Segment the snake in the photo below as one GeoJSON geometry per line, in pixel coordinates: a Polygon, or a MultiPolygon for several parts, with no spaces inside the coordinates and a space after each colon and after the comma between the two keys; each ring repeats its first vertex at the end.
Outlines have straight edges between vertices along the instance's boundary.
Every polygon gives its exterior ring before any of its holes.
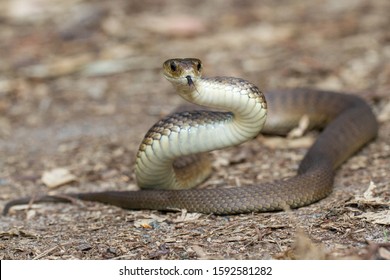
{"type": "Polygon", "coordinates": [[[173,113],[160,120],[150,128],[143,139],[136,156],[135,165],[135,174],[139,190],[131,191],[109,191],[78,193],[72,193],[64,195],[45,195],[34,198],[30,197],[18,199],[8,202],[4,208],[4,215],[14,205],[29,203],[52,202],[68,202],[73,198],[82,200],[99,202],[133,210],[148,209],[166,211],[178,211],[185,209],[190,212],[209,213],[224,215],[257,212],[278,211],[310,205],[326,197],[332,192],[336,170],[348,159],[377,136],[378,124],[375,115],[365,100],[356,95],[330,91],[301,88],[276,90],[263,92],[255,85],[241,78],[229,77],[202,77],[203,64],[198,58],[175,58],[163,62],[163,75],[173,86],[180,96],[191,103],[213,109],[206,109],[173,113]],[[303,115],[309,119],[309,129],[317,129],[321,131],[318,136],[301,161],[295,176],[270,182],[237,187],[195,188],[210,176],[212,168],[207,152],[240,144],[258,136],[260,132],[267,134],[285,135],[298,124],[303,115]]]}

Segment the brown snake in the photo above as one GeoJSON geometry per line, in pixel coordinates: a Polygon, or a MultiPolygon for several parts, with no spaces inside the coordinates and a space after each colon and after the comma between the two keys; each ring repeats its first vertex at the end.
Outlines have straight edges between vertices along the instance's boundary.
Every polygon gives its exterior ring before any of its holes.
{"type": "MultiPolygon", "coordinates": [[[[335,170],[346,160],[377,135],[378,125],[375,117],[367,103],[357,96],[325,91],[301,89],[273,91],[262,94],[255,85],[241,79],[224,77],[208,78],[201,78],[202,63],[197,59],[171,59],[164,63],[164,75],[171,82],[182,97],[191,102],[227,111],[223,112],[200,111],[175,113],[156,123],[146,135],[137,154],[136,167],[137,184],[144,189],[137,191],[110,191],[91,193],[73,193],[65,196],[88,201],[96,201],[113,205],[128,209],[187,210],[193,212],[224,214],[231,214],[280,210],[305,206],[326,197],[332,190],[335,170]],[[191,155],[238,144],[255,137],[261,130],[266,133],[284,135],[296,126],[303,115],[309,116],[310,128],[318,128],[323,130],[302,161],[295,177],[264,184],[231,188],[197,189],[189,189],[206,179],[210,172],[209,165],[204,161],[202,156],[191,155]],[[186,160],[192,163],[191,167],[174,160],[179,157],[188,156],[186,160]]],[[[11,206],[31,202],[69,202],[69,197],[45,195],[36,199],[24,198],[11,201],[5,206],[3,213],[7,213],[11,206]]]]}

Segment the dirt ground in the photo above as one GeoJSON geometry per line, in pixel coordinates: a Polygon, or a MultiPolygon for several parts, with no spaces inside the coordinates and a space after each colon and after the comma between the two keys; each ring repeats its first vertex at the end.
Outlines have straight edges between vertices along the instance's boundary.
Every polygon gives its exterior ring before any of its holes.
{"type": "MultiPolygon", "coordinates": [[[[386,0],[239,1],[119,0],[108,1],[64,0],[9,0],[0,2],[0,195],[0,208],[11,199],[50,192],[54,193],[136,189],[133,167],[136,152],[143,135],[153,123],[183,102],[161,75],[161,65],[166,59],[174,57],[197,57],[203,60],[206,75],[238,76],[254,82],[263,90],[281,88],[308,87],[349,92],[360,95],[370,103],[380,122],[379,137],[338,169],[333,193],[323,201],[293,211],[225,216],[207,215],[183,212],[129,211],[93,202],[77,202],[70,204],[45,204],[14,207],[8,216],[0,218],[0,259],[330,259],[337,258],[390,259],[390,93],[390,1],[386,0]],[[58,188],[49,188],[42,175],[57,168],[69,171],[73,179],[58,188]]],[[[237,147],[213,153],[215,173],[205,184],[211,186],[237,186],[292,176],[315,134],[310,133],[302,138],[288,140],[263,136],[237,147]]]]}

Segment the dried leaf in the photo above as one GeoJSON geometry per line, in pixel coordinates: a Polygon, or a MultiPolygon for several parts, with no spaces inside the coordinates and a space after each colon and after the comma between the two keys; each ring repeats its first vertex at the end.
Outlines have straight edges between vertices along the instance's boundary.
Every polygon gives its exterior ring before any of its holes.
{"type": "Polygon", "coordinates": [[[4,231],[0,232],[0,238],[18,237],[36,238],[40,237],[39,236],[39,235],[33,232],[23,230],[15,228],[13,228],[8,231],[4,231]]]}
{"type": "Polygon", "coordinates": [[[64,168],[56,168],[49,171],[45,171],[43,174],[41,179],[46,186],[50,188],[56,188],[63,185],[77,180],[76,176],[70,173],[70,171],[64,168]]]}
{"type": "Polygon", "coordinates": [[[184,208],[181,213],[181,216],[174,220],[174,222],[179,222],[194,221],[199,219],[199,217],[203,214],[197,213],[188,213],[184,208]]]}
{"type": "Polygon", "coordinates": [[[367,189],[364,193],[363,196],[358,196],[350,203],[356,203],[370,205],[375,206],[382,205],[386,206],[390,206],[390,201],[386,201],[385,199],[381,197],[376,195],[375,192],[378,187],[375,183],[371,181],[367,189]]]}
{"type": "Polygon", "coordinates": [[[375,224],[390,225],[390,210],[383,210],[385,211],[373,212],[369,212],[360,214],[362,215],[356,216],[358,218],[364,218],[369,222],[371,222],[375,224]]]}
{"type": "Polygon", "coordinates": [[[314,137],[310,135],[309,135],[298,138],[290,139],[282,137],[265,137],[261,138],[261,143],[265,146],[272,149],[287,149],[302,148],[306,148],[310,147],[313,143],[314,141],[314,137]]]}
{"type": "Polygon", "coordinates": [[[390,120],[390,102],[388,102],[381,111],[378,116],[378,120],[381,122],[385,122],[390,120]]]}
{"type": "Polygon", "coordinates": [[[384,248],[379,248],[378,252],[380,256],[381,257],[386,260],[390,260],[390,251],[384,248]]]}
{"type": "Polygon", "coordinates": [[[312,242],[308,236],[307,236],[302,232],[298,232],[296,238],[293,250],[293,255],[295,259],[306,260],[318,260],[329,259],[329,256],[325,248],[320,244],[316,244],[312,242]]]}
{"type": "Polygon", "coordinates": [[[154,219],[139,219],[135,221],[134,222],[134,226],[137,228],[142,228],[151,229],[153,228],[151,224],[154,222],[154,219]]]}
{"type": "Polygon", "coordinates": [[[306,132],[309,126],[310,122],[309,116],[307,115],[303,115],[300,120],[298,126],[294,128],[289,132],[287,137],[290,138],[298,138],[303,136],[306,132]]]}
{"type": "Polygon", "coordinates": [[[147,218],[139,219],[134,221],[134,226],[138,228],[142,228],[149,229],[155,228],[158,224],[166,220],[166,218],[165,217],[161,217],[154,214],[151,214],[151,218],[147,218]]]}
{"type": "MultiPolygon", "coordinates": [[[[352,215],[351,218],[363,218],[369,222],[377,224],[390,225],[390,210],[382,210],[383,206],[390,206],[390,202],[386,200],[383,197],[376,195],[375,191],[379,187],[371,181],[367,189],[362,196],[358,196],[352,201],[347,204],[355,204],[371,206],[376,206],[380,209],[376,211],[371,211],[365,212],[359,215],[352,215]]],[[[371,207],[367,209],[371,209],[371,207]]]]}

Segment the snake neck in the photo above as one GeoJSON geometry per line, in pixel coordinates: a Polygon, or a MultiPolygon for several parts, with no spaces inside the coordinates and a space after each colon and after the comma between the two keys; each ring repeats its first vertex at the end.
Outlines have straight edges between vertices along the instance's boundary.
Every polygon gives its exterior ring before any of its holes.
{"type": "Polygon", "coordinates": [[[199,179],[184,180],[176,173],[173,163],[177,158],[224,148],[240,144],[257,136],[265,123],[266,111],[266,105],[264,96],[256,86],[242,79],[223,77],[196,79],[190,86],[176,85],[181,96],[192,103],[228,112],[197,111],[177,113],[169,116],[155,124],[146,135],[137,154],[136,169],[137,184],[142,188],[156,188],[173,189],[190,188],[204,180],[205,174],[199,179]]]}
{"type": "Polygon", "coordinates": [[[175,85],[177,90],[182,97],[192,103],[218,110],[226,111],[226,113],[216,113],[216,117],[206,116],[198,117],[200,122],[202,119],[215,118],[210,120],[209,124],[215,126],[208,131],[209,135],[219,135],[219,129],[225,133],[232,132],[230,141],[224,145],[222,141],[214,147],[200,152],[206,152],[211,150],[224,148],[242,143],[258,135],[264,125],[267,109],[267,105],[263,94],[254,84],[242,79],[230,77],[215,77],[211,78],[201,78],[193,80],[192,86],[175,85]]]}

